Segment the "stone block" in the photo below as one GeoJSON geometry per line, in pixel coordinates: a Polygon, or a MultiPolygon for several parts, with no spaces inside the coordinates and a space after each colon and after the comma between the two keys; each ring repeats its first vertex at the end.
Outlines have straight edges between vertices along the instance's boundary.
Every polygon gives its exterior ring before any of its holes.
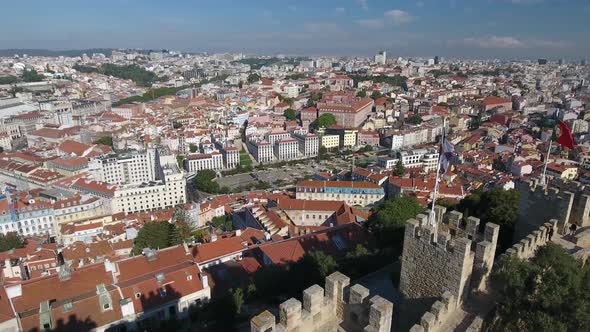
{"type": "Polygon", "coordinates": [[[301,302],[294,298],[292,298],[282,303],[279,307],[280,313],[280,323],[284,328],[289,329],[293,329],[297,327],[301,321],[302,306],[301,302]]]}
{"type": "Polygon", "coordinates": [[[429,312],[426,312],[422,317],[420,323],[420,324],[424,329],[425,332],[431,332],[436,330],[436,318],[433,313],[429,312]]]}
{"type": "Polygon", "coordinates": [[[371,304],[370,308],[369,317],[369,323],[368,325],[374,328],[374,331],[387,332],[391,330],[391,326],[393,313],[393,304],[389,301],[377,295],[370,299],[371,304]]]}
{"type": "Polygon", "coordinates": [[[449,228],[454,229],[458,229],[460,225],[463,218],[463,214],[461,212],[455,211],[451,211],[445,215],[446,217],[449,228]]]}
{"type": "Polygon", "coordinates": [[[418,228],[419,230],[419,224],[418,220],[414,219],[410,219],[406,221],[405,232],[405,237],[407,238],[411,238],[416,237],[418,228]]]}
{"type": "Polygon", "coordinates": [[[497,243],[498,235],[499,237],[500,226],[494,223],[487,222],[485,226],[484,233],[484,240],[489,242],[495,244],[497,243]]]}
{"type": "Polygon", "coordinates": [[[349,288],[349,304],[360,304],[364,302],[366,298],[368,298],[370,291],[365,287],[359,284],[356,284],[349,288]]]}
{"type": "Polygon", "coordinates": [[[313,315],[320,311],[324,303],[324,289],[318,285],[314,285],[304,290],[303,295],[303,309],[309,312],[313,315]]]}
{"type": "Polygon", "coordinates": [[[433,243],[434,242],[434,238],[433,237],[435,234],[435,230],[432,226],[428,225],[424,225],[421,230],[422,232],[422,234],[421,239],[425,242],[429,243],[433,243]]]}
{"type": "Polygon", "coordinates": [[[444,215],[446,214],[446,207],[445,207],[437,205],[434,208],[435,215],[437,224],[439,224],[443,222],[444,215]]]}
{"type": "Polygon", "coordinates": [[[410,328],[409,332],[425,332],[424,328],[420,325],[415,324],[415,325],[411,327],[413,328],[410,328]]]}
{"type": "Polygon", "coordinates": [[[442,295],[442,303],[445,304],[447,312],[448,311],[450,311],[454,309],[455,307],[455,298],[452,293],[448,292],[450,291],[445,291],[442,295]]]}
{"type": "Polygon", "coordinates": [[[252,318],[250,322],[251,332],[262,332],[271,331],[275,329],[276,319],[274,315],[268,311],[265,311],[260,314],[252,318]]]}
{"type": "Polygon", "coordinates": [[[423,226],[428,225],[428,215],[424,214],[420,214],[416,215],[416,220],[418,220],[419,224],[419,225],[423,227],[423,226]]]}
{"type": "Polygon", "coordinates": [[[467,234],[471,235],[472,236],[478,233],[478,228],[480,223],[480,219],[472,216],[471,216],[467,218],[467,222],[466,229],[467,234]]]}
{"type": "Polygon", "coordinates": [[[431,310],[431,311],[435,316],[437,320],[440,320],[446,315],[447,311],[445,305],[445,304],[440,301],[437,301],[432,305],[431,310]]]}
{"type": "Polygon", "coordinates": [[[441,247],[446,249],[447,246],[449,241],[451,240],[451,235],[447,232],[438,232],[437,235],[437,244],[441,247]]]}

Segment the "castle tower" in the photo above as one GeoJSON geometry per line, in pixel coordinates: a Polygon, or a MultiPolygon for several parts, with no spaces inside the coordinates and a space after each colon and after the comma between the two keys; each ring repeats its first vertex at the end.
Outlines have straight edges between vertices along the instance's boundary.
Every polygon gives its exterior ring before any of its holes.
{"type": "Polygon", "coordinates": [[[454,303],[449,304],[452,309],[463,301],[471,289],[475,288],[479,289],[483,288],[493,265],[499,230],[499,226],[492,223],[487,223],[483,234],[478,233],[480,220],[471,216],[464,221],[461,212],[454,211],[447,213],[445,208],[436,206],[437,212],[438,232],[434,233],[434,228],[428,224],[428,216],[421,214],[414,219],[408,220],[405,228],[404,243],[400,281],[400,290],[407,299],[437,299],[447,292],[452,296],[454,303]]]}

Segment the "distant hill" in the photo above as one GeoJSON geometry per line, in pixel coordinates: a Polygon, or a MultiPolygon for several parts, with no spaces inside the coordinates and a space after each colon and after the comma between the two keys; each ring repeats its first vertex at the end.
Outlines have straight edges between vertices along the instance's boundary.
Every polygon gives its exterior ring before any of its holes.
{"type": "Polygon", "coordinates": [[[95,48],[91,49],[69,50],[58,50],[36,49],[0,49],[0,57],[10,57],[16,54],[22,56],[22,54],[26,54],[30,56],[46,56],[53,57],[62,56],[71,57],[82,56],[85,52],[88,56],[92,56],[93,53],[104,53],[107,57],[111,55],[113,49],[103,48],[95,48]]]}

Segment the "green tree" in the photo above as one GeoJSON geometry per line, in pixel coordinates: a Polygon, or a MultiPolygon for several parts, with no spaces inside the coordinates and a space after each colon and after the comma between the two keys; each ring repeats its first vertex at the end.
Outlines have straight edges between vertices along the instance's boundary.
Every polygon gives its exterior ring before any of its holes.
{"type": "Polygon", "coordinates": [[[16,97],[16,94],[24,91],[25,90],[21,87],[13,86],[9,89],[9,93],[14,97],[16,97]]]}
{"type": "Polygon", "coordinates": [[[9,233],[6,235],[0,233],[0,252],[2,252],[13,249],[23,248],[25,244],[25,242],[22,237],[14,233],[9,233]]]}
{"type": "Polygon", "coordinates": [[[291,121],[296,120],[296,111],[290,107],[283,112],[283,114],[286,119],[286,120],[291,121]]]}
{"type": "Polygon", "coordinates": [[[400,253],[403,246],[403,240],[405,225],[407,220],[413,218],[425,210],[414,197],[396,197],[386,200],[382,205],[375,208],[368,221],[368,226],[377,237],[378,243],[380,247],[391,247],[400,253]]]}
{"type": "Polygon", "coordinates": [[[43,76],[39,75],[34,69],[25,69],[22,75],[22,78],[24,82],[39,82],[43,80],[43,76]]]}
{"type": "Polygon", "coordinates": [[[406,169],[401,160],[402,159],[398,160],[393,171],[393,174],[396,176],[401,177],[405,175],[406,171],[406,169]]]}
{"type": "Polygon", "coordinates": [[[219,184],[213,180],[215,179],[216,175],[215,171],[211,170],[201,170],[194,176],[193,182],[196,188],[201,191],[209,193],[217,193],[219,190],[219,184]]]}
{"type": "Polygon", "coordinates": [[[113,140],[112,136],[103,136],[95,142],[96,144],[100,144],[108,146],[113,147],[113,140]]]}
{"type": "Polygon", "coordinates": [[[518,217],[518,210],[520,194],[517,190],[504,190],[501,188],[496,187],[484,192],[476,191],[462,200],[457,206],[457,210],[463,212],[465,216],[474,216],[480,218],[483,224],[490,222],[497,224],[501,227],[498,242],[498,252],[503,252],[511,246],[513,234],[518,217]]]}
{"type": "Polygon", "coordinates": [[[134,241],[134,246],[132,253],[135,255],[141,254],[144,248],[159,249],[166,248],[180,243],[176,237],[176,229],[174,225],[166,221],[147,222],[140,230],[134,241]]]}
{"type": "Polygon", "coordinates": [[[206,238],[210,235],[207,229],[198,229],[194,231],[193,231],[192,235],[197,242],[204,242],[206,238]]]}
{"type": "Polygon", "coordinates": [[[177,163],[179,168],[184,168],[184,164],[185,156],[183,155],[177,155],[176,157],[177,163]]]}
{"type": "Polygon", "coordinates": [[[406,121],[412,124],[417,125],[421,124],[423,120],[422,119],[419,115],[415,114],[411,116],[406,120],[406,121]]]}
{"type": "Polygon", "coordinates": [[[497,291],[497,317],[491,330],[496,331],[587,331],[590,324],[590,312],[587,307],[590,302],[590,293],[586,290],[590,282],[590,268],[578,262],[562,248],[558,245],[550,243],[538,250],[536,256],[529,261],[520,260],[514,257],[504,260],[492,275],[492,285],[497,291]]]}
{"type": "Polygon", "coordinates": [[[189,143],[189,149],[190,153],[196,153],[198,150],[199,149],[197,145],[192,143],[189,143]]]}
{"type": "Polygon", "coordinates": [[[253,83],[260,81],[261,78],[259,74],[253,73],[254,74],[250,74],[247,79],[248,83],[252,84],[253,83]]]}
{"type": "Polygon", "coordinates": [[[293,265],[291,270],[295,279],[294,283],[303,289],[314,284],[320,284],[328,275],[337,270],[338,266],[333,257],[327,255],[321,251],[311,251],[305,253],[301,259],[293,265]]]}
{"type": "Polygon", "coordinates": [[[374,150],[373,146],[369,145],[365,145],[364,147],[359,150],[362,152],[370,152],[374,150]]]}
{"type": "Polygon", "coordinates": [[[376,90],[372,92],[371,97],[371,98],[375,100],[382,97],[382,93],[378,90],[376,90]]]}
{"type": "Polygon", "coordinates": [[[148,87],[160,79],[154,72],[145,69],[137,65],[127,65],[121,66],[107,63],[100,66],[99,72],[105,75],[111,76],[123,79],[128,79],[133,81],[138,85],[148,87]]]}
{"type": "Polygon", "coordinates": [[[1,76],[0,79],[0,85],[13,84],[17,82],[17,78],[14,76],[1,76]]]}
{"type": "Polygon", "coordinates": [[[180,207],[175,211],[174,220],[174,225],[177,231],[180,238],[181,242],[189,242],[192,238],[194,227],[189,215],[186,210],[180,207]]]}
{"type": "Polygon", "coordinates": [[[364,98],[368,95],[367,94],[366,90],[362,89],[364,90],[359,91],[356,96],[359,97],[364,98]]]}
{"type": "Polygon", "coordinates": [[[237,288],[231,291],[232,301],[232,305],[234,309],[236,314],[238,315],[241,313],[241,309],[243,305],[244,301],[244,294],[242,289],[241,288],[237,288]]]}
{"type": "Polygon", "coordinates": [[[337,123],[337,121],[334,115],[330,113],[325,113],[320,116],[313,122],[313,126],[316,128],[326,128],[337,123]]]}
{"type": "Polygon", "coordinates": [[[213,217],[210,223],[213,227],[220,229],[223,231],[229,231],[233,230],[233,225],[231,217],[228,215],[222,215],[224,216],[219,216],[213,217]]]}

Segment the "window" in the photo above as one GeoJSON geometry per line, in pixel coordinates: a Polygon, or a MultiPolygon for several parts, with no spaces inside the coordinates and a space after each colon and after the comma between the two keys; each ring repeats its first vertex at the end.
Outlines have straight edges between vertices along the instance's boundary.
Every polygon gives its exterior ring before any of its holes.
{"type": "Polygon", "coordinates": [[[110,305],[109,303],[105,303],[103,306],[103,310],[110,310],[111,308],[110,309],[110,305]]]}
{"type": "Polygon", "coordinates": [[[166,289],[164,287],[160,287],[158,290],[158,292],[161,297],[165,297],[166,295],[166,289]]]}
{"type": "Polygon", "coordinates": [[[139,299],[141,297],[141,293],[140,292],[136,292],[135,294],[135,298],[139,299]]]}

